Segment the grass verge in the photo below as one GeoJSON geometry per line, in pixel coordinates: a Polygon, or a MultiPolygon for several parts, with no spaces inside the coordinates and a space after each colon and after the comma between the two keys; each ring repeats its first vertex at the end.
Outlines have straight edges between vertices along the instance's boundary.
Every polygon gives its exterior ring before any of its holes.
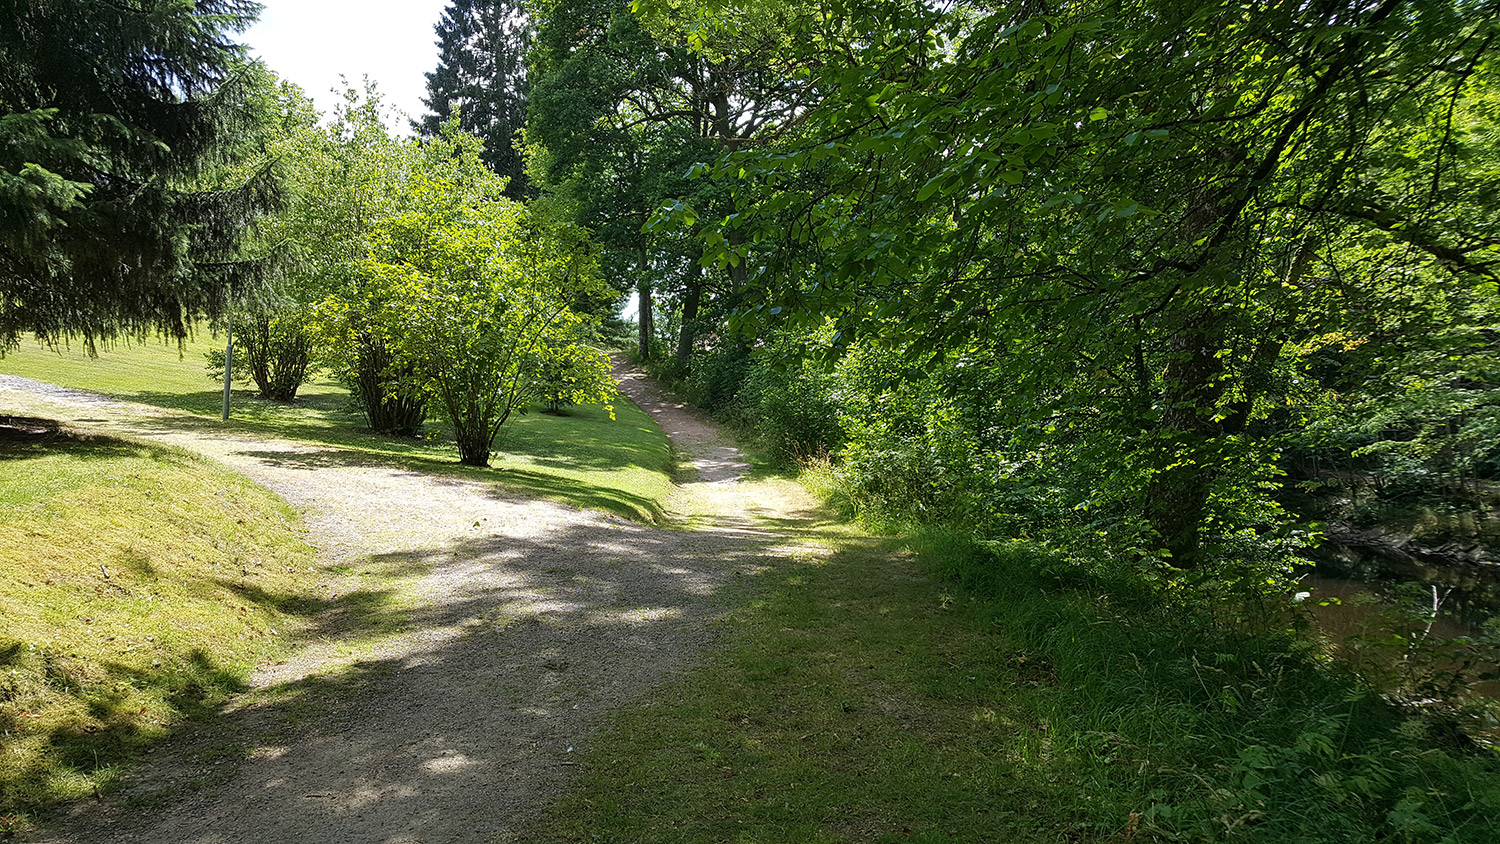
{"type": "Polygon", "coordinates": [[[0,812],[0,831],[15,831],[30,814],[110,786],[129,756],[164,736],[173,723],[207,713],[239,690],[256,664],[283,654],[305,615],[302,600],[313,580],[313,551],[303,540],[298,518],[283,501],[239,475],[185,452],[120,439],[78,434],[40,420],[7,419],[0,427],[0,545],[7,559],[0,585],[0,812]]]}
{"type": "Polygon", "coordinates": [[[827,534],[833,553],[825,559],[795,561],[745,586],[744,606],[729,619],[731,645],[707,665],[674,683],[651,705],[623,712],[584,757],[576,790],[555,805],[537,840],[579,842],[1028,842],[1221,841],[1296,842],[1421,841],[1492,842],[1500,839],[1500,768],[1495,757],[1472,752],[1398,713],[1333,670],[1293,636],[1228,631],[1126,581],[1090,573],[1027,543],[981,544],[955,533],[926,533],[902,540],[827,534]]]}
{"type": "Polygon", "coordinates": [[[288,405],[258,400],[251,391],[235,389],[231,422],[220,422],[222,393],[206,375],[204,353],[220,344],[202,333],[180,349],[175,343],[114,346],[92,360],[80,349],[53,350],[29,341],[0,358],[0,372],[158,407],[170,412],[166,423],[187,430],[228,430],[306,441],[343,452],[345,459],[382,462],[426,472],[438,472],[495,483],[522,495],[535,496],[650,523],[660,521],[671,486],[672,460],[665,436],[645,414],[627,400],[617,401],[613,421],[604,407],[570,407],[564,417],[535,412],[513,417],[502,430],[491,469],[459,467],[450,429],[441,419],[429,420],[427,438],[411,439],[376,435],[363,430],[364,418],[350,406],[346,389],[328,379],[317,379],[303,386],[296,403],[288,405]]]}

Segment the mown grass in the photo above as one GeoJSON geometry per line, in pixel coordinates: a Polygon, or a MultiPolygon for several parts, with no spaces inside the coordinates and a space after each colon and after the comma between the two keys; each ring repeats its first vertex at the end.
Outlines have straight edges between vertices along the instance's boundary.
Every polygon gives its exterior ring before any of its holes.
{"type": "Polygon", "coordinates": [[[533,412],[512,417],[501,431],[491,469],[459,467],[451,433],[435,406],[429,416],[426,438],[412,439],[375,435],[364,429],[365,420],[350,404],[345,388],[323,377],[303,386],[294,405],[260,401],[247,389],[235,389],[231,422],[220,422],[222,392],[206,374],[204,353],[222,343],[202,333],[182,347],[163,342],[116,346],[91,359],[79,348],[52,350],[30,341],[0,359],[0,373],[12,374],[176,411],[170,423],[185,429],[232,430],[317,443],[345,453],[341,459],[375,460],[428,472],[440,472],[497,483],[521,495],[536,496],[645,522],[659,522],[671,487],[672,457],[665,437],[645,414],[623,397],[614,403],[615,419],[600,406],[571,407],[564,416],[533,412]]]}
{"type": "Polygon", "coordinates": [[[652,704],[621,713],[582,760],[577,790],[557,803],[536,840],[580,842],[1008,842],[1243,841],[1251,842],[1500,841],[1500,767],[1496,759],[1397,711],[1329,666],[1294,636],[1226,628],[1126,577],[1110,577],[1024,543],[984,544],[953,532],[882,539],[825,531],[833,553],[825,560],[798,560],[744,585],[744,606],[729,618],[730,646],[707,665],[674,683],[652,704]]]}
{"type": "Polygon", "coordinates": [[[59,430],[41,420],[11,420],[0,428],[0,542],[6,565],[0,588],[0,834],[24,825],[28,815],[111,786],[123,763],[184,719],[208,713],[239,690],[256,664],[283,655],[311,608],[314,556],[296,516],[283,501],[242,477],[186,452],[120,439],[59,430]]]}

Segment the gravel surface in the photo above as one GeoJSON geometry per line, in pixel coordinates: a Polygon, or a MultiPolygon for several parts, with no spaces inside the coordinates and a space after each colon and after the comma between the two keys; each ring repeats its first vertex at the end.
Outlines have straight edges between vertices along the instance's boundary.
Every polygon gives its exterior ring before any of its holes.
{"type": "Polygon", "coordinates": [[[700,481],[684,485],[673,505],[699,514],[699,530],[657,529],[552,503],[519,499],[484,483],[434,477],[381,464],[348,452],[296,442],[206,433],[169,412],[0,374],[0,406],[169,442],[215,457],[280,494],[303,513],[324,579],[319,588],[330,606],[294,657],[255,675],[253,692],[214,725],[175,739],[132,775],[120,794],[83,804],[32,840],[50,842],[276,842],[448,844],[515,841],[561,787],[608,709],[642,700],[666,678],[699,660],[715,640],[724,584],[737,576],[758,574],[803,547],[754,517],[798,519],[811,505],[783,486],[770,493],[737,483],[746,463],[709,425],[661,395],[637,370],[616,362],[621,389],[652,415],[698,469],[700,481]],[[370,642],[367,619],[342,609],[351,597],[381,589],[397,589],[403,614],[391,621],[396,631],[370,642]]]}

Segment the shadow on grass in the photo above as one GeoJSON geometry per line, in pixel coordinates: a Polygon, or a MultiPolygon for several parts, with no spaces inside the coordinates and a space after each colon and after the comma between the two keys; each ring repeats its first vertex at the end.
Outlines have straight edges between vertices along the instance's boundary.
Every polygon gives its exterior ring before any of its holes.
{"type": "Polygon", "coordinates": [[[660,523],[665,519],[666,513],[660,501],[619,489],[591,484],[560,475],[555,475],[510,468],[498,470],[499,478],[493,478],[500,486],[495,491],[495,497],[505,500],[514,500],[517,492],[567,502],[579,507],[607,512],[634,521],[660,523]]]}
{"type": "Polygon", "coordinates": [[[5,719],[0,728],[8,739],[42,743],[40,750],[24,763],[0,767],[0,815],[17,812],[46,812],[56,805],[59,784],[71,776],[86,775],[107,783],[112,772],[164,737],[167,730],[157,719],[163,704],[178,716],[188,719],[202,718],[215,711],[233,695],[247,689],[242,672],[218,664],[202,650],[194,650],[169,666],[144,670],[114,662],[95,663],[81,673],[63,654],[32,653],[33,659],[19,660],[13,651],[7,659],[11,683],[42,683],[75,699],[75,710],[53,720],[34,722],[27,716],[5,719]]]}
{"type": "MultiPolygon", "coordinates": [[[[239,420],[260,421],[273,420],[290,411],[312,412],[357,419],[357,415],[349,410],[347,397],[326,393],[316,393],[297,397],[290,404],[263,399],[248,391],[234,390],[231,395],[231,416],[239,420]]],[[[177,410],[218,418],[222,411],[222,390],[206,390],[186,393],[151,391],[139,391],[121,394],[121,398],[166,409],[177,410]]]]}
{"type": "MultiPolygon", "coordinates": [[[[0,816],[21,812],[45,816],[58,806],[59,783],[76,774],[109,784],[115,771],[167,737],[168,727],[162,720],[164,706],[173,721],[207,723],[220,716],[229,699],[249,689],[244,668],[220,663],[202,649],[163,659],[159,665],[143,669],[108,660],[83,666],[66,654],[25,648],[22,642],[0,640],[0,666],[8,669],[8,678],[0,683],[0,695],[44,687],[73,699],[73,712],[62,711],[54,720],[34,721],[25,711],[10,707],[0,710],[0,734],[8,740],[39,742],[41,746],[26,764],[0,765],[0,816]]],[[[314,639],[386,635],[409,627],[407,616],[393,590],[362,590],[327,599],[300,593],[277,594],[254,586],[224,580],[217,582],[245,601],[303,619],[306,636],[314,639]]],[[[427,569],[426,561],[386,562],[380,568],[396,574],[427,569]]]]}
{"type": "Polygon", "coordinates": [[[206,758],[205,742],[235,747],[221,777],[194,771],[170,787],[150,770],[142,770],[111,802],[131,806],[174,804],[170,811],[107,809],[108,821],[86,809],[72,816],[65,832],[78,841],[109,841],[139,834],[142,840],[179,840],[191,837],[309,842],[347,835],[382,840],[398,831],[422,840],[465,842],[506,839],[568,771],[572,753],[601,722],[604,711],[634,701],[693,661],[715,634],[711,620],[722,610],[726,588],[777,566],[785,537],[749,529],[688,534],[628,524],[594,522],[569,525],[535,537],[475,536],[432,548],[366,558],[359,566],[414,572],[447,565],[452,573],[428,579],[422,602],[401,608],[380,592],[323,599],[241,590],[242,597],[307,617],[309,637],[371,643],[370,656],[338,669],[257,690],[232,712],[221,708],[204,719],[201,741],[184,734],[165,747],[168,767],[206,758]],[[234,780],[211,794],[193,784],[234,780]]]}
{"type": "Polygon", "coordinates": [[[28,417],[0,416],[0,461],[36,459],[64,453],[82,459],[98,459],[127,456],[140,456],[146,449],[108,436],[81,434],[65,430],[56,420],[28,417]]]}
{"type": "Polygon", "coordinates": [[[382,457],[371,453],[330,449],[312,452],[252,450],[239,452],[269,465],[314,471],[331,468],[380,468],[445,479],[455,484],[467,481],[488,484],[491,497],[507,501],[538,497],[564,502],[577,507],[605,512],[638,522],[659,523],[667,516],[661,502],[620,489],[589,483],[570,477],[512,467],[470,467],[419,457],[404,460],[382,457]]]}

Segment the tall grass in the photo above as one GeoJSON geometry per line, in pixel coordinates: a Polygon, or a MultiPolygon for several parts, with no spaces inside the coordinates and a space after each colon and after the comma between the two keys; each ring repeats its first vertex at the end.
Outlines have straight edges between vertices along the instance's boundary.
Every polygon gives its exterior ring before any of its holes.
{"type": "Polygon", "coordinates": [[[1137,828],[1173,840],[1235,840],[1277,842],[1408,841],[1500,841],[1500,756],[1473,748],[1438,722],[1408,717],[1323,654],[1296,627],[1296,614],[1286,611],[1281,625],[1248,627],[1224,624],[1224,613],[1173,597],[1165,586],[1070,559],[1032,542],[983,542],[954,530],[923,530],[910,540],[927,569],[941,579],[959,584],[970,598],[969,622],[1001,631],[1039,678],[1027,705],[1048,721],[1053,746],[1065,748],[1080,786],[1116,794],[1136,809],[1137,828]]]}

